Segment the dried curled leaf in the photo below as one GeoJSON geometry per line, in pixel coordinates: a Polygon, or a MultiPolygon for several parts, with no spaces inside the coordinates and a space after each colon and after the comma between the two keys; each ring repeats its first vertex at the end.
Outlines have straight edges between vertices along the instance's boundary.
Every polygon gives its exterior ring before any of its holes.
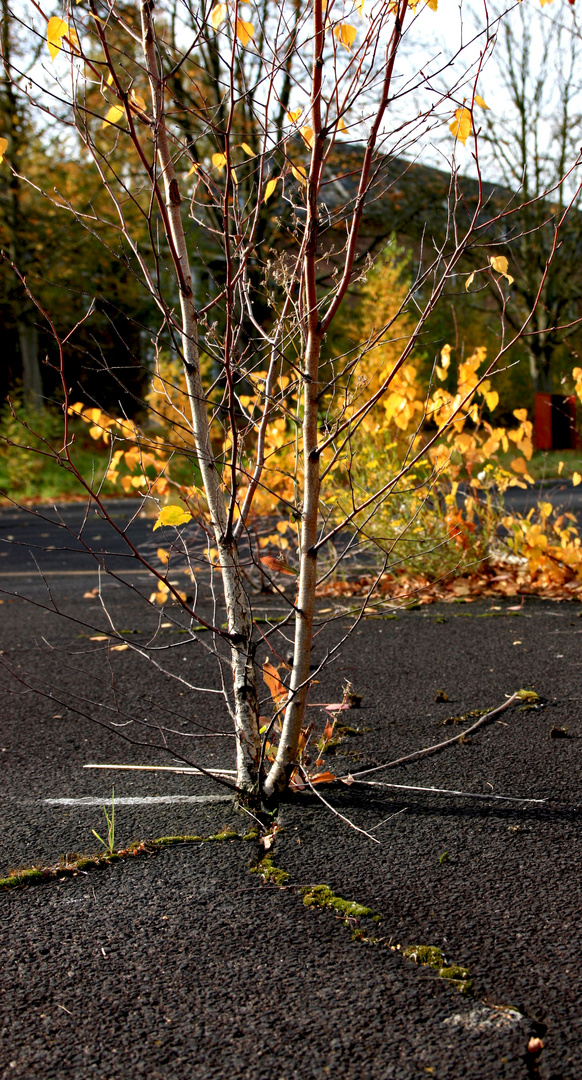
{"type": "Polygon", "coordinates": [[[168,505],[161,510],[153,527],[153,531],[161,527],[167,525],[176,527],[180,525],[188,522],[192,519],[192,515],[184,507],[177,505],[168,505]]]}
{"type": "Polygon", "coordinates": [[[454,137],[465,145],[466,141],[472,130],[472,119],[470,110],[464,107],[455,110],[454,119],[448,127],[454,137]]]}
{"type": "Polygon", "coordinates": [[[509,286],[514,282],[514,278],[508,273],[508,259],[504,256],[490,256],[490,264],[493,269],[507,279],[509,286]]]}
{"type": "Polygon", "coordinates": [[[286,700],[288,693],[287,689],[279,676],[279,670],[267,661],[263,664],[263,679],[268,688],[276,708],[279,708],[282,702],[286,700]]]}
{"type": "Polygon", "coordinates": [[[281,555],[277,557],[267,555],[260,558],[260,560],[268,569],[274,572],[279,572],[290,575],[297,576],[298,571],[296,569],[286,562],[285,558],[281,555]]]}

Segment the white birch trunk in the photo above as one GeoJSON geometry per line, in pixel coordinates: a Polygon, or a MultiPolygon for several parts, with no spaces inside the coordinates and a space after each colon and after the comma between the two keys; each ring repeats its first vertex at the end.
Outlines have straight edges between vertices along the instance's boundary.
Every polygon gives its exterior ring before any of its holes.
{"type": "Polygon", "coordinates": [[[243,583],[236,542],[227,540],[227,513],[220,479],[212,449],[206,398],[201,378],[197,340],[197,321],[186,241],[180,209],[181,200],[166,127],[163,86],[158,65],[151,0],[141,0],[142,44],[153,102],[155,123],[154,135],[163,180],[167,218],[167,239],[173,251],[180,296],[182,357],[191,412],[192,431],[219,557],[231,646],[237,761],[237,785],[243,791],[249,795],[258,791],[260,751],[259,714],[250,605],[243,583]]]}
{"type": "Polygon", "coordinates": [[[317,570],[317,558],[314,548],[316,542],[320,480],[320,463],[317,448],[317,409],[318,375],[321,342],[318,333],[309,334],[305,358],[304,384],[303,454],[304,458],[304,496],[301,531],[301,553],[295,626],[294,659],[290,683],[290,692],[276,759],[265,781],[264,792],[267,801],[275,799],[286,787],[297,760],[297,749],[306,703],[308,689],[317,570]]]}

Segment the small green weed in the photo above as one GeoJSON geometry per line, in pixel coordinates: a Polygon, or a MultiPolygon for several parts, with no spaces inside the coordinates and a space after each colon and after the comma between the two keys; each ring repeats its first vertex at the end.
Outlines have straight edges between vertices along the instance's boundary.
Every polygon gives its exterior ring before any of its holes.
{"type": "Polygon", "coordinates": [[[104,847],[110,856],[114,856],[115,826],[115,816],[114,793],[114,788],[112,788],[111,807],[111,815],[109,815],[107,808],[103,805],[103,810],[105,815],[107,826],[107,841],[103,840],[93,828],[92,833],[104,847]]]}

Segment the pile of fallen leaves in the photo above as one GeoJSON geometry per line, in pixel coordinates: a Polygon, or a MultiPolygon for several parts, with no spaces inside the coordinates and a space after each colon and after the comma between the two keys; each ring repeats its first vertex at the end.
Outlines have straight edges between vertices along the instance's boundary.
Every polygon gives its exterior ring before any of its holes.
{"type": "Polygon", "coordinates": [[[371,601],[381,599],[396,604],[428,604],[436,602],[471,602],[481,597],[510,597],[535,595],[554,600],[582,600],[582,581],[574,576],[569,580],[543,571],[533,571],[525,560],[511,562],[486,560],[487,562],[465,574],[435,581],[421,575],[408,572],[383,575],[377,582],[377,575],[365,574],[351,580],[328,581],[317,589],[317,596],[341,598],[370,596],[371,601]]]}

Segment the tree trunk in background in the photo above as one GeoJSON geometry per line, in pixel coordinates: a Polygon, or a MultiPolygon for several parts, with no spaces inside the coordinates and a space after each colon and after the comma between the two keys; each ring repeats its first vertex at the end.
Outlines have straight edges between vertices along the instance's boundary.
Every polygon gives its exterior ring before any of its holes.
{"type": "Polygon", "coordinates": [[[35,412],[41,412],[44,407],[42,392],[42,383],[39,359],[38,336],[36,324],[23,318],[18,320],[18,329],[22,366],[22,380],[24,404],[26,408],[35,412]]]}
{"type": "MultiPolygon", "coordinates": [[[[2,133],[8,140],[10,160],[13,170],[9,183],[6,218],[5,223],[9,239],[8,252],[12,263],[21,268],[26,265],[26,241],[20,210],[20,180],[17,174],[20,167],[19,154],[23,144],[24,125],[15,88],[12,67],[11,13],[7,0],[1,0],[1,42],[3,74],[1,92],[2,133]]],[[[15,276],[13,287],[10,291],[10,302],[18,331],[22,369],[22,382],[24,403],[28,409],[39,413],[43,409],[42,386],[36,323],[36,311],[24,292],[21,282],[15,276]]]]}

